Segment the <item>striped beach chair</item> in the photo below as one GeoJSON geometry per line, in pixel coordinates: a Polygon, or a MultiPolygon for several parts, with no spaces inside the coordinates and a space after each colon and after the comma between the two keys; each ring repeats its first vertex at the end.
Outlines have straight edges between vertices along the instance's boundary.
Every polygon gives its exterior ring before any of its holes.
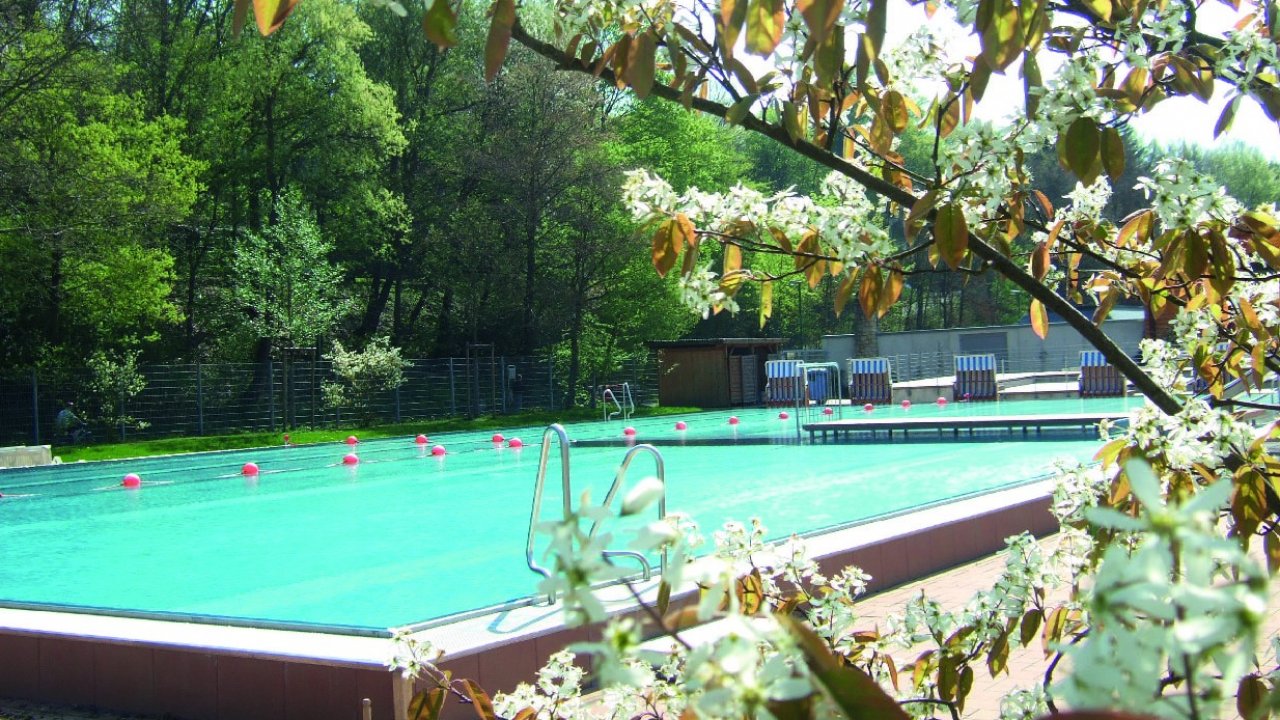
{"type": "Polygon", "coordinates": [[[953,386],[953,396],[955,400],[993,400],[997,399],[996,367],[995,356],[991,354],[963,355],[955,356],[955,378],[953,386]]]}
{"type": "Polygon", "coordinates": [[[799,405],[808,405],[807,376],[802,360],[775,360],[765,362],[766,384],[764,394],[766,407],[793,407],[799,405]]]}
{"type": "Polygon", "coordinates": [[[1085,397],[1121,396],[1125,394],[1126,381],[1117,368],[1109,363],[1100,351],[1094,350],[1081,351],[1080,360],[1079,395],[1085,397]]]}
{"type": "Polygon", "coordinates": [[[882,356],[873,358],[852,358],[847,360],[847,375],[849,379],[849,394],[851,403],[855,405],[868,403],[877,404],[889,404],[892,399],[892,387],[890,361],[882,356]]]}

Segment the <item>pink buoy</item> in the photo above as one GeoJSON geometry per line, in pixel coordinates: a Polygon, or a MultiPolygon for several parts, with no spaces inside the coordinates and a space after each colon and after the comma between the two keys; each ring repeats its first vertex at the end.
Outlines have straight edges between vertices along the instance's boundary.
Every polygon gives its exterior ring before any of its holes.
{"type": "Polygon", "coordinates": [[[242,475],[249,476],[259,475],[259,468],[254,462],[248,462],[243,465],[242,470],[242,475]]]}
{"type": "Polygon", "coordinates": [[[682,431],[687,430],[687,424],[683,421],[679,421],[675,423],[675,429],[678,431],[682,431]]]}
{"type": "Polygon", "coordinates": [[[140,476],[134,473],[129,473],[124,476],[121,485],[127,488],[137,488],[141,486],[142,482],[140,476]]]}
{"type": "Polygon", "coordinates": [[[505,440],[504,436],[501,433],[497,433],[492,436],[491,441],[496,444],[502,444],[505,440]]]}
{"type": "Polygon", "coordinates": [[[428,437],[424,434],[418,434],[415,439],[415,443],[419,445],[424,445],[428,443],[428,437]]]}
{"type": "Polygon", "coordinates": [[[283,437],[283,441],[285,445],[291,444],[290,443],[290,435],[288,434],[284,434],[283,437]]]}
{"type": "Polygon", "coordinates": [[[900,403],[903,410],[910,410],[912,404],[910,400],[904,400],[900,403]]]}
{"type": "Polygon", "coordinates": [[[737,425],[741,422],[737,416],[732,416],[728,418],[728,424],[733,425],[737,425]]]}
{"type": "Polygon", "coordinates": [[[507,440],[508,448],[519,449],[523,447],[523,443],[521,439],[517,437],[507,440]]]}
{"type": "Polygon", "coordinates": [[[354,453],[347,453],[343,458],[342,462],[346,465],[353,466],[359,463],[359,457],[354,453]]]}
{"type": "Polygon", "coordinates": [[[866,403],[863,407],[864,412],[872,412],[874,409],[874,405],[871,403],[866,403]]]}
{"type": "Polygon", "coordinates": [[[624,436],[632,437],[636,435],[636,429],[633,427],[627,426],[629,427],[624,428],[623,432],[624,436]]]}
{"type": "Polygon", "coordinates": [[[778,414],[778,419],[783,420],[785,420],[789,419],[789,415],[787,412],[783,411],[778,414]]]}
{"type": "Polygon", "coordinates": [[[446,449],[441,445],[434,445],[431,451],[431,455],[438,457],[444,456],[446,453],[446,449]]]}
{"type": "Polygon", "coordinates": [[[823,415],[829,416],[834,414],[834,410],[833,409],[829,407],[825,407],[822,411],[823,415]]]}
{"type": "Polygon", "coordinates": [[[354,446],[359,442],[356,436],[352,435],[347,437],[345,441],[349,446],[354,446]]]}
{"type": "Polygon", "coordinates": [[[971,400],[971,393],[966,392],[966,394],[965,392],[962,400],[967,401],[971,400]]]}
{"type": "Polygon", "coordinates": [[[944,407],[948,402],[946,398],[941,396],[937,398],[936,402],[939,407],[944,407]]]}

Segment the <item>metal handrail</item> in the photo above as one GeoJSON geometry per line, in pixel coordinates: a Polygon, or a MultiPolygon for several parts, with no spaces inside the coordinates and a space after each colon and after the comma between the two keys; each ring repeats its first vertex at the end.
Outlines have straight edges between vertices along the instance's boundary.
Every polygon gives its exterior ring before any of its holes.
{"type": "MultiPolygon", "coordinates": [[[[552,435],[559,440],[561,464],[562,499],[563,517],[567,519],[572,513],[569,464],[569,440],[566,432],[560,424],[552,424],[544,431],[533,498],[526,549],[526,561],[529,569],[548,579],[552,578],[552,572],[541,566],[534,560],[535,529],[541,514],[541,506],[551,445],[552,435]]],[[[625,480],[626,474],[634,457],[641,452],[647,452],[654,457],[657,478],[665,485],[665,464],[659,451],[651,445],[643,444],[630,448],[624,458],[603,503],[606,507],[612,503],[625,480]]],[[[643,580],[648,581],[652,576],[652,567],[643,554],[632,551],[606,551],[601,552],[605,558],[620,557],[630,557],[638,561],[642,568],[643,580]]],[[[658,500],[658,516],[661,521],[666,518],[666,501],[665,492],[658,500]]],[[[660,555],[660,571],[665,573],[667,562],[667,551],[663,549],[660,555]]],[[[600,524],[598,519],[592,524],[588,537],[593,539],[600,524]]],[[[557,593],[553,591],[548,594],[549,603],[555,603],[557,593]]]]}
{"type": "MultiPolygon", "coordinates": [[[[635,457],[642,452],[650,454],[654,458],[656,478],[663,484],[664,490],[658,501],[658,517],[660,521],[666,519],[665,462],[657,448],[648,444],[639,444],[629,449],[623,459],[603,503],[605,507],[610,506],[624,483],[627,471],[635,457]]],[[[642,565],[643,579],[647,581],[651,578],[652,569],[647,559],[641,553],[630,551],[604,551],[605,557],[626,556],[636,559],[642,565]]],[[[667,553],[664,547],[660,555],[660,573],[665,574],[667,559],[667,553]]],[[[592,525],[587,537],[594,538],[601,520],[596,520],[592,525]]]]}
{"type": "MultiPolygon", "coordinates": [[[[538,565],[534,559],[535,529],[540,513],[547,466],[549,457],[552,435],[556,436],[559,440],[562,482],[562,504],[564,517],[568,518],[572,513],[570,489],[569,448],[569,439],[562,425],[552,424],[544,431],[533,498],[526,550],[526,559],[529,569],[548,579],[552,577],[551,571],[538,565]]],[[[553,603],[556,596],[551,592],[550,598],[553,603]]]]}
{"type": "Polygon", "coordinates": [[[635,408],[635,403],[631,391],[629,382],[624,382],[622,386],[625,403],[622,407],[624,420],[628,419],[634,414],[635,408]]]}
{"type": "Polygon", "coordinates": [[[604,415],[604,420],[608,421],[621,414],[624,415],[624,420],[626,419],[623,407],[614,393],[611,388],[607,387],[602,391],[602,404],[604,415]],[[609,409],[607,402],[612,401],[617,410],[612,412],[609,409]]]}

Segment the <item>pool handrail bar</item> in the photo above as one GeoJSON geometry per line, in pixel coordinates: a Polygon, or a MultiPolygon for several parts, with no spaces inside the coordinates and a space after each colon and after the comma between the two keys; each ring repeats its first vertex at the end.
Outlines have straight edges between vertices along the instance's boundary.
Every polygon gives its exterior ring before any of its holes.
{"type": "MultiPolygon", "coordinates": [[[[569,452],[569,440],[566,432],[561,424],[553,423],[544,430],[536,479],[526,549],[526,559],[529,569],[548,579],[552,578],[551,571],[541,566],[534,560],[535,530],[540,514],[543,493],[552,437],[555,436],[559,442],[561,466],[562,502],[564,517],[568,517],[572,513],[570,487],[569,452]]],[[[553,592],[549,598],[553,604],[556,598],[553,592]]]]}
{"type": "MultiPolygon", "coordinates": [[[[610,506],[623,485],[628,470],[635,457],[643,451],[654,457],[655,467],[655,476],[663,484],[663,493],[659,496],[657,509],[659,522],[666,519],[665,464],[663,457],[656,447],[648,444],[639,444],[627,450],[602,505],[606,508],[610,506]]],[[[605,557],[623,556],[632,557],[640,563],[645,581],[651,579],[652,569],[650,564],[642,553],[631,551],[603,551],[605,557]]],[[[659,556],[660,574],[665,574],[667,561],[667,553],[664,546],[659,556]]],[[[596,520],[592,525],[588,534],[588,538],[594,538],[601,520],[596,520]]]]}
{"type": "Polygon", "coordinates": [[[605,386],[601,394],[601,400],[603,408],[603,419],[608,422],[620,414],[625,422],[635,411],[635,406],[628,381],[621,384],[622,398],[620,399],[611,386],[605,386]],[[610,400],[618,410],[610,412],[608,405],[610,400]]]}
{"type": "MultiPolygon", "coordinates": [[[[552,576],[551,571],[539,565],[534,559],[535,531],[540,514],[552,437],[558,438],[560,451],[563,517],[567,519],[572,513],[569,462],[570,443],[565,429],[559,423],[552,423],[544,432],[542,442],[526,547],[526,561],[529,569],[549,580],[552,576]]],[[[659,451],[651,445],[641,444],[633,447],[626,453],[602,506],[608,507],[615,498],[625,479],[626,473],[634,457],[641,452],[648,452],[654,457],[657,477],[665,486],[665,464],[659,451]]],[[[601,554],[606,558],[621,556],[632,557],[641,564],[644,581],[650,580],[653,568],[643,554],[631,551],[606,551],[601,554]]],[[[658,514],[660,521],[666,518],[665,491],[658,501],[658,514]]],[[[660,571],[666,573],[667,554],[664,548],[660,555],[660,571]]],[[[599,524],[598,520],[592,524],[588,537],[594,538],[599,524]]],[[[553,591],[548,594],[549,603],[554,604],[557,594],[553,591]]]]}

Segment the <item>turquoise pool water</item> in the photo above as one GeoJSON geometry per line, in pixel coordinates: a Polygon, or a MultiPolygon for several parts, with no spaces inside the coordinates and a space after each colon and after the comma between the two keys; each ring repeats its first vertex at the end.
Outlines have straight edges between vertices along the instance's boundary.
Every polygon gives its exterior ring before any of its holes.
{"type": "MultiPolygon", "coordinates": [[[[539,578],[525,567],[524,550],[542,427],[504,430],[529,444],[521,452],[492,446],[489,432],[433,436],[449,450],[445,458],[433,458],[408,437],[360,443],[357,467],[339,464],[348,447],[341,444],[272,448],[0,472],[0,548],[0,604],[32,604],[365,630],[399,626],[528,597],[539,578]],[[140,489],[120,488],[122,476],[130,471],[143,477],[140,489]],[[254,480],[240,476],[240,467],[251,460],[263,470],[254,480]]],[[[775,410],[742,410],[636,421],[637,439],[663,442],[670,509],[689,512],[709,531],[728,519],[761,518],[774,536],[816,531],[1024,482],[1046,473],[1056,458],[1090,458],[1099,443],[1079,434],[1032,441],[996,434],[981,442],[910,442],[867,444],[796,444],[794,421],[783,423],[775,410]],[[665,443],[735,437],[762,444],[679,446],[665,443]],[[726,422],[732,413],[742,418],[735,431],[726,422]],[[689,425],[683,433],[672,429],[678,419],[689,425]]],[[[587,487],[601,500],[625,451],[622,447],[575,447],[571,456],[575,495],[587,487]]],[[[1120,409],[1124,400],[1003,403],[1002,413],[1071,412],[1120,409]]],[[[622,422],[570,425],[573,440],[622,438],[622,422]]],[[[915,408],[911,413],[994,414],[994,403],[915,408]]],[[[559,511],[558,460],[553,454],[544,506],[545,518],[559,511]]],[[[652,473],[652,462],[641,456],[629,476],[632,482],[652,473]]],[[[878,408],[879,417],[903,410],[878,408]]]]}

